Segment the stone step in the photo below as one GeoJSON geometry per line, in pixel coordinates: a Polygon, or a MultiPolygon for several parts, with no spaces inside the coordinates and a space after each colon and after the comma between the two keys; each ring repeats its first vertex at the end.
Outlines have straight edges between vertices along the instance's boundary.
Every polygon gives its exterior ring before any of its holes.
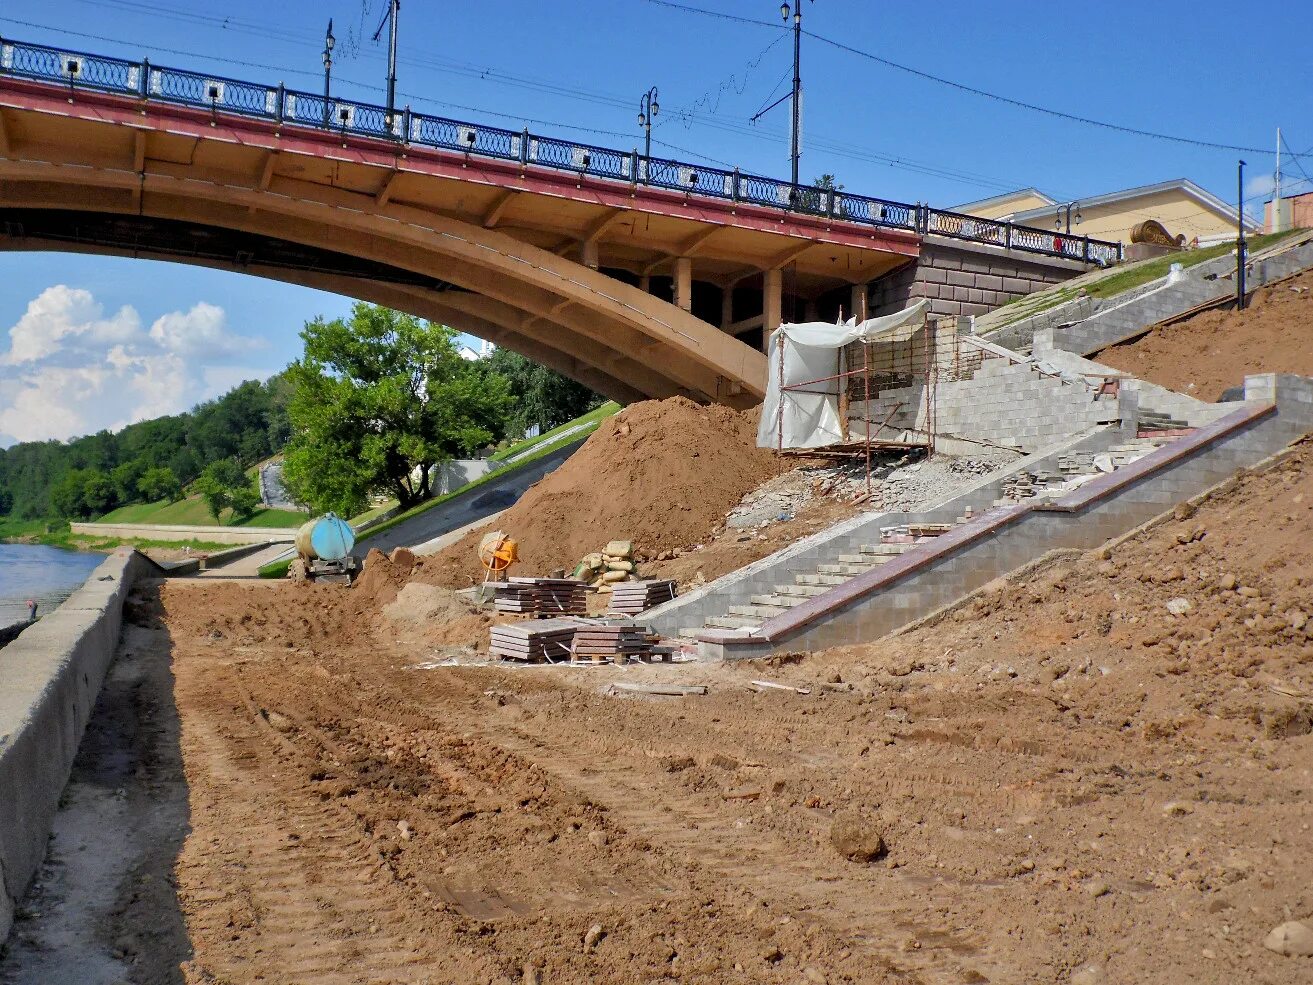
{"type": "Polygon", "coordinates": [[[852,578],[839,575],[826,574],[804,575],[796,576],[797,583],[802,586],[834,586],[844,584],[852,578]]]}
{"type": "Polygon", "coordinates": [[[757,595],[751,596],[749,601],[752,606],[771,607],[777,610],[774,614],[778,614],[779,610],[783,610],[799,605],[808,600],[809,596],[786,594],[773,594],[769,595],[757,595]]]}
{"type": "Polygon", "coordinates": [[[882,543],[871,545],[861,545],[860,550],[861,554],[890,557],[902,554],[916,546],[912,543],[900,543],[886,544],[882,543]]]}
{"type": "Polygon", "coordinates": [[[783,607],[773,607],[767,604],[754,604],[735,604],[728,607],[727,615],[732,616],[754,617],[763,620],[779,615],[783,611],[783,607]]]}
{"type": "Polygon", "coordinates": [[[775,585],[774,589],[777,595],[795,597],[803,600],[829,591],[831,586],[825,585],[813,585],[796,584],[792,585],[775,585]]]}
{"type": "Polygon", "coordinates": [[[832,564],[821,564],[817,566],[818,573],[824,575],[839,575],[843,574],[852,575],[858,575],[870,570],[873,565],[867,564],[846,564],[834,563],[832,564]]]}
{"type": "Polygon", "coordinates": [[[892,556],[880,555],[850,554],[842,554],[837,557],[837,562],[842,564],[861,565],[872,567],[883,564],[892,559],[892,556]]]}
{"type": "Polygon", "coordinates": [[[708,618],[705,624],[707,628],[727,629],[758,628],[764,620],[759,617],[751,616],[735,616],[727,615],[725,616],[708,618]]]}
{"type": "Polygon", "coordinates": [[[705,627],[682,627],[679,631],[679,637],[685,639],[695,639],[702,632],[705,627]]]}

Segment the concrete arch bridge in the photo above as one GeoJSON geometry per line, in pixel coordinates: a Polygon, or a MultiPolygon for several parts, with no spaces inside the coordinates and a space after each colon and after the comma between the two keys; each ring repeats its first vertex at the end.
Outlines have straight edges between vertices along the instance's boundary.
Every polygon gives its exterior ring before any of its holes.
{"type": "Polygon", "coordinates": [[[931,241],[1016,253],[1065,277],[1107,258],[1107,244],[1035,238],[1000,224],[820,189],[800,189],[749,176],[404,113],[388,119],[380,108],[139,63],[2,40],[0,44],[0,249],[102,253],[200,264],[323,289],[415,313],[509,347],[621,402],[680,394],[745,408],[759,401],[766,383],[762,339],[782,318],[866,312],[876,285],[914,269],[931,241]]]}

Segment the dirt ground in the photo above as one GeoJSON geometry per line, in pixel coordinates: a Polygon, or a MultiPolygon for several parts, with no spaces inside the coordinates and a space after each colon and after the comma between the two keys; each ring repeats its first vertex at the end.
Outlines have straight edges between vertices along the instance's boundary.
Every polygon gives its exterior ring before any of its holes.
{"type": "Polygon", "coordinates": [[[1313,376],[1313,271],[1256,291],[1245,311],[1208,311],[1179,324],[1156,330],[1134,342],[1110,348],[1092,357],[1102,363],[1166,387],[1208,401],[1216,401],[1226,388],[1241,385],[1246,374],[1279,371],[1313,376]]]}
{"type": "Polygon", "coordinates": [[[1260,944],[1277,923],[1313,917],[1313,733],[1313,448],[1123,545],[1054,559],[1015,582],[994,586],[942,621],[878,643],[745,665],[687,665],[614,668],[432,667],[428,640],[398,634],[409,608],[383,615],[376,594],[332,587],[171,581],[143,593],[130,611],[133,652],[152,652],[173,673],[148,675],[140,702],[176,701],[187,817],[125,876],[118,895],[138,909],[105,915],[98,932],[134,982],[157,982],[171,960],[185,983],[834,983],[1308,983],[1313,959],[1277,955],[1260,944]],[[612,680],[707,683],[707,696],[643,700],[602,693],[612,680]],[[806,691],[750,688],[761,678],[806,691]],[[177,919],[182,935],[145,935],[177,919]]]}

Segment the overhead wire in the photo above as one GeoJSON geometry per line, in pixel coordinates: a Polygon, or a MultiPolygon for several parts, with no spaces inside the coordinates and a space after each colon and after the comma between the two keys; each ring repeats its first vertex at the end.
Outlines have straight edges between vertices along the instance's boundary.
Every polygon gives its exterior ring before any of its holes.
{"type": "MultiPolygon", "coordinates": [[[[966,93],[1004,103],[1018,108],[1071,122],[1141,137],[1167,141],[1209,149],[1259,154],[1273,154],[1274,150],[1211,141],[1143,129],[1101,120],[1043,106],[979,88],[903,64],[803,28],[802,34],[824,44],[895,70],[966,93]]],[[[666,0],[645,0],[649,3],[687,13],[766,27],[780,27],[775,24],[666,0]]]]}

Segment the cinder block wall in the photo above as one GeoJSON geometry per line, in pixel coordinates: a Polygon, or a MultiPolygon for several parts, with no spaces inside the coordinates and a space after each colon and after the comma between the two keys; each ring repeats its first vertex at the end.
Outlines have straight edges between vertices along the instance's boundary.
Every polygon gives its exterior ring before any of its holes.
{"type": "MultiPolygon", "coordinates": [[[[1117,398],[1108,396],[1096,400],[1090,387],[1042,374],[1030,364],[1008,362],[1002,359],[987,359],[971,379],[939,382],[935,389],[935,432],[941,434],[1001,444],[1030,453],[1095,425],[1120,420],[1117,398]]],[[[882,391],[865,416],[882,423],[892,412],[891,428],[927,430],[926,388],[919,384],[909,387],[882,391]]],[[[868,404],[855,401],[851,413],[860,418],[868,404]]]]}
{"type": "Polygon", "coordinates": [[[872,284],[868,300],[869,312],[875,316],[901,311],[916,299],[930,298],[931,313],[937,315],[967,315],[984,314],[1010,301],[1076,277],[1089,268],[1082,264],[1055,259],[1047,261],[1021,253],[928,236],[916,262],[905,266],[872,284]]]}

